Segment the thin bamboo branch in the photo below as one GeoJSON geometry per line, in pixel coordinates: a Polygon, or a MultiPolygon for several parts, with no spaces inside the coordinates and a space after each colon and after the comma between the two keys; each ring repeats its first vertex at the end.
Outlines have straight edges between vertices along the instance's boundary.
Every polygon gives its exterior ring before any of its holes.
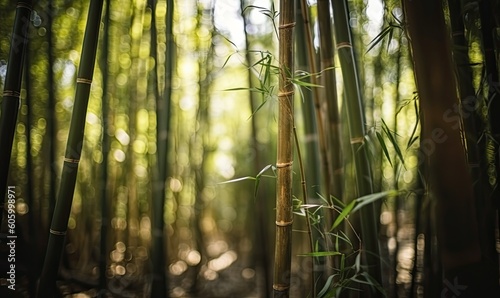
{"type": "MultiPolygon", "coordinates": [[[[299,139],[297,133],[296,127],[294,125],[293,130],[293,135],[295,143],[296,153],[297,151],[297,158],[299,165],[301,182],[302,196],[303,194],[304,204],[308,204],[307,186],[304,166],[300,148],[299,139]]],[[[311,223],[310,214],[306,208],[306,224],[309,241],[309,250],[311,253],[314,252],[314,241],[311,223]]],[[[311,267],[311,272],[308,272],[311,282],[311,297],[315,298],[317,296],[316,289],[316,282],[314,274],[314,266],[311,267]]],[[[310,257],[312,258],[312,262],[314,265],[314,257],[310,257]]]]}

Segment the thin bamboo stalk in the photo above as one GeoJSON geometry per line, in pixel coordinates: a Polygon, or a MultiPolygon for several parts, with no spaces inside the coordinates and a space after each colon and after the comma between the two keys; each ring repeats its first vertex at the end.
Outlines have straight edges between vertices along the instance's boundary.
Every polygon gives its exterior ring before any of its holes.
{"type": "MultiPolygon", "coordinates": [[[[328,120],[325,129],[329,146],[328,151],[330,178],[328,189],[329,189],[328,197],[333,196],[339,199],[343,198],[344,169],[341,139],[341,125],[336,82],[335,56],[333,44],[333,35],[329,0],[319,0],[317,6],[320,48],[319,46],[320,57],[321,84],[324,88],[324,93],[328,120]]],[[[332,268],[339,267],[339,256],[328,256],[329,267],[325,275],[329,275],[333,274],[332,268]]],[[[326,227],[331,227],[335,219],[335,215],[331,209],[328,209],[326,216],[326,227]]],[[[331,237],[326,239],[326,245],[328,250],[333,250],[333,246],[331,237]]]]}
{"type": "Polygon", "coordinates": [[[295,6],[293,0],[282,0],[280,4],[279,37],[279,67],[280,69],[278,98],[279,102],[277,158],[276,168],[277,176],[276,213],[276,235],[274,280],[273,284],[274,294],[274,298],[283,297],[289,297],[291,269],[292,230],[293,218],[292,188],[293,142],[293,107],[294,87],[290,80],[294,70],[294,40],[293,36],[295,24],[295,6]]]}
{"type": "MultiPolygon", "coordinates": [[[[332,0],[331,3],[333,7],[335,28],[336,46],[338,52],[344,85],[344,101],[348,116],[348,122],[351,148],[354,159],[356,178],[357,195],[361,196],[373,193],[372,177],[370,161],[368,159],[368,148],[364,142],[365,130],[365,118],[363,107],[362,92],[360,86],[352,42],[351,31],[349,25],[349,14],[347,0],[332,0]]],[[[373,203],[360,210],[361,230],[361,237],[363,241],[362,249],[364,262],[371,277],[380,284],[382,284],[382,276],[381,269],[380,252],[378,240],[378,213],[373,203]]],[[[381,293],[375,292],[373,294],[375,297],[381,293]]]]}
{"type": "Polygon", "coordinates": [[[328,118],[328,127],[327,134],[329,138],[329,151],[331,179],[329,182],[330,195],[332,195],[339,199],[342,198],[343,178],[343,160],[340,140],[341,136],[340,129],[341,131],[340,114],[338,104],[335,69],[335,62],[333,42],[333,35],[330,14],[330,7],[329,0],[318,0],[317,6],[318,10],[318,18],[320,37],[319,35],[320,46],[319,48],[321,61],[322,85],[325,90],[325,101],[327,106],[328,118]]]}
{"type": "Polygon", "coordinates": [[[108,254],[108,235],[110,223],[109,211],[110,207],[109,194],[107,190],[109,169],[108,165],[110,148],[111,148],[110,136],[109,113],[110,97],[108,85],[109,83],[109,76],[108,59],[110,51],[109,49],[110,31],[110,18],[111,0],[106,0],[105,12],[105,16],[103,24],[104,32],[100,61],[100,66],[102,74],[102,88],[103,92],[102,103],[102,123],[103,127],[102,132],[102,152],[103,158],[101,166],[100,199],[101,218],[99,266],[99,285],[100,289],[99,294],[103,298],[107,288],[107,277],[106,277],[108,254]]]}
{"type": "MultiPolygon", "coordinates": [[[[270,250],[269,241],[264,241],[259,245],[255,245],[254,254],[256,272],[262,272],[262,277],[263,286],[256,285],[261,290],[259,297],[267,298],[270,297],[271,281],[270,273],[272,269],[269,260],[270,250]]],[[[259,243],[261,239],[266,239],[268,235],[267,223],[270,219],[266,215],[266,203],[270,200],[260,199],[256,197],[254,201],[262,203],[256,204],[252,204],[250,214],[255,214],[256,219],[250,219],[255,225],[253,239],[254,243],[259,243]]],[[[254,152],[253,169],[255,173],[259,173],[265,165],[262,164],[261,151],[257,136],[258,130],[257,119],[258,115],[254,113],[251,119],[251,145],[254,152]]],[[[240,9],[244,26],[245,34],[245,56],[247,65],[252,65],[252,61],[250,53],[251,43],[249,39],[249,34],[247,30],[249,22],[248,17],[243,14],[245,10],[245,0],[240,0],[240,9]]],[[[259,99],[254,92],[249,92],[249,101],[250,109],[253,114],[257,108],[259,99]]],[[[255,86],[253,79],[252,81],[253,76],[251,68],[249,68],[248,75],[248,86],[251,88],[255,86]]]]}
{"type": "MultiPolygon", "coordinates": [[[[322,203],[318,196],[319,189],[318,188],[321,183],[320,174],[321,165],[320,158],[317,153],[319,150],[319,137],[316,123],[312,90],[304,87],[301,91],[303,97],[300,101],[302,104],[302,110],[304,121],[304,130],[303,143],[305,143],[305,148],[304,161],[297,153],[300,163],[305,162],[306,166],[303,180],[306,190],[304,203],[308,204],[321,205],[322,203]]],[[[297,69],[305,70],[311,72],[309,62],[307,58],[307,45],[305,32],[306,30],[304,22],[298,21],[296,31],[297,69]]],[[[313,271],[312,278],[314,283],[313,290],[314,295],[316,295],[315,287],[319,289],[327,282],[328,275],[325,269],[327,265],[325,257],[313,257],[313,271]],[[316,287],[316,282],[320,286],[316,287]]],[[[328,224],[323,224],[323,221],[319,221],[315,226],[311,228],[311,239],[312,245],[311,252],[314,252],[314,243],[318,244],[317,251],[326,251],[326,247],[324,234],[325,228],[328,224]]],[[[303,11],[300,3],[297,7],[297,16],[298,20],[305,18],[303,14],[308,13],[303,11]]],[[[315,214],[323,218],[324,214],[323,209],[314,210],[315,214]]],[[[306,82],[311,83],[310,77],[306,82]]]]}
{"type": "Polygon", "coordinates": [[[76,88],[74,105],[65,155],[60,186],[50,230],[48,246],[38,290],[37,298],[53,297],[56,289],[56,281],[61,257],[63,250],[68,221],[71,209],[76,182],[78,167],[81,155],[87,107],[89,98],[92,81],[98,41],[99,30],[103,5],[103,0],[91,0],[89,8],[88,17],[82,49],[81,62],[79,68],[76,88]]]}
{"type": "Polygon", "coordinates": [[[47,40],[48,46],[47,50],[48,72],[47,76],[48,82],[48,103],[47,130],[49,135],[48,142],[49,162],[48,167],[49,175],[49,186],[48,199],[49,197],[48,223],[51,222],[55,204],[56,190],[56,178],[57,176],[55,170],[57,143],[56,130],[56,106],[55,108],[56,100],[56,91],[53,67],[54,63],[54,44],[53,40],[54,32],[52,31],[53,23],[53,18],[54,0],[49,0],[47,8],[49,12],[47,19],[47,40]]]}
{"type": "MultiPolygon", "coordinates": [[[[323,181],[323,185],[322,189],[318,189],[318,194],[323,192],[329,195],[332,191],[329,189],[332,174],[330,168],[327,147],[327,138],[324,126],[325,124],[325,118],[322,109],[322,103],[319,95],[319,91],[316,87],[312,89],[316,123],[316,125],[318,132],[318,140],[320,155],[321,169],[323,181]]],[[[313,39],[311,31],[311,27],[309,17],[309,11],[307,3],[307,0],[299,0],[300,2],[302,20],[304,25],[304,29],[308,62],[312,76],[310,77],[312,85],[318,85],[316,56],[313,44],[313,39]]]]}
{"type": "MultiPolygon", "coordinates": [[[[168,0],[166,4],[167,6],[165,35],[166,33],[165,66],[165,86],[162,95],[157,86],[154,86],[157,105],[157,140],[158,144],[157,157],[158,162],[155,171],[157,179],[154,184],[153,205],[153,240],[152,255],[154,257],[153,268],[153,272],[152,297],[163,297],[168,293],[169,285],[168,280],[168,275],[165,269],[165,264],[168,259],[168,252],[165,252],[166,240],[163,236],[165,228],[164,217],[165,196],[167,173],[167,159],[169,148],[171,97],[171,81],[173,68],[174,48],[173,34],[172,29],[173,22],[174,0],[168,0]]],[[[151,36],[152,40],[151,47],[152,54],[155,59],[157,65],[159,61],[156,59],[157,55],[157,48],[155,16],[156,1],[151,1],[152,13],[152,27],[151,36]]],[[[156,82],[157,69],[155,68],[153,76],[156,82]]]]}
{"type": "MultiPolygon", "coordinates": [[[[33,102],[31,94],[32,94],[32,80],[33,78],[30,72],[31,58],[30,44],[28,43],[26,47],[25,63],[26,73],[24,76],[26,95],[25,102],[27,110],[26,113],[26,148],[26,192],[27,202],[30,207],[34,209],[33,172],[34,167],[33,164],[34,161],[31,153],[32,143],[31,127],[33,122],[33,102]]],[[[39,272],[39,251],[34,251],[29,257],[29,263],[35,265],[30,268],[28,275],[29,277],[29,293],[33,296],[36,292],[36,282],[39,272]]],[[[29,212],[28,224],[30,233],[29,242],[30,246],[35,247],[37,242],[37,234],[35,231],[35,216],[34,212],[29,212]]]]}
{"type": "MultiPolygon", "coordinates": [[[[30,22],[30,16],[32,8],[32,1],[18,1],[11,40],[10,49],[5,80],[2,100],[0,120],[0,139],[2,143],[0,147],[0,207],[3,207],[5,201],[8,179],[10,162],[17,121],[18,111],[20,104],[21,89],[23,72],[25,51],[28,41],[28,30],[30,22]]],[[[0,222],[2,222],[4,208],[0,213],[0,222]]]]}

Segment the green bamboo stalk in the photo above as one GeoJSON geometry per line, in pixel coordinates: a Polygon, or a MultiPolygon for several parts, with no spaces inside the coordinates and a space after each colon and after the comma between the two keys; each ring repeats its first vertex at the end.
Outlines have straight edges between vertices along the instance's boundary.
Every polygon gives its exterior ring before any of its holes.
{"type": "Polygon", "coordinates": [[[47,40],[48,46],[47,50],[48,72],[47,76],[48,82],[48,103],[47,128],[48,133],[50,137],[48,140],[49,162],[49,190],[48,194],[49,202],[48,222],[51,222],[55,204],[56,182],[56,174],[55,169],[57,144],[56,129],[56,108],[55,83],[53,67],[54,63],[54,44],[53,40],[54,32],[52,31],[53,23],[53,0],[49,0],[47,8],[49,12],[47,19],[47,40]]]}
{"type": "Polygon", "coordinates": [[[330,14],[330,5],[329,0],[318,0],[317,5],[318,12],[319,36],[320,45],[319,50],[320,51],[322,80],[321,83],[325,90],[325,96],[328,114],[328,127],[327,134],[329,138],[329,151],[331,178],[329,182],[330,195],[340,198],[342,197],[343,179],[343,160],[340,140],[341,136],[340,129],[341,131],[340,114],[338,104],[335,69],[335,61],[333,43],[333,35],[330,14]]]}
{"type": "MultiPolygon", "coordinates": [[[[373,193],[372,176],[370,163],[368,159],[368,148],[364,142],[365,130],[365,117],[363,109],[363,105],[362,92],[360,86],[352,43],[351,31],[349,25],[349,14],[347,0],[332,0],[335,28],[336,43],[344,85],[344,97],[345,105],[348,115],[348,123],[351,147],[355,165],[357,196],[362,196],[373,193]]],[[[371,277],[380,284],[382,284],[382,278],[380,258],[380,252],[378,240],[378,213],[373,203],[360,210],[361,230],[361,237],[363,241],[363,264],[367,266],[367,270],[371,277]]],[[[375,296],[380,294],[377,292],[373,292],[375,296]]]]}
{"type": "Polygon", "coordinates": [[[89,7],[87,23],[82,47],[81,60],[79,68],[76,88],[74,105],[65,155],[60,186],[50,230],[48,247],[40,280],[37,296],[39,298],[53,297],[56,289],[56,281],[61,257],[63,250],[65,237],[75,188],[79,162],[81,154],[84,132],[86,113],[92,81],[98,41],[99,30],[103,5],[103,0],[92,0],[89,7]]]}
{"type": "MultiPolygon", "coordinates": [[[[198,54],[198,104],[196,112],[196,123],[198,124],[194,131],[190,144],[190,156],[202,156],[196,163],[194,158],[190,165],[194,176],[194,180],[195,196],[193,208],[193,235],[197,248],[202,256],[207,256],[205,239],[204,241],[202,218],[203,212],[206,208],[203,191],[207,184],[206,179],[208,171],[208,167],[207,160],[210,149],[207,149],[211,122],[209,113],[211,96],[210,92],[214,71],[214,67],[212,62],[214,57],[214,49],[212,40],[214,32],[214,6],[213,3],[204,7],[198,7],[198,23],[195,30],[203,30],[203,28],[208,30],[210,37],[208,41],[197,40],[195,50],[198,54]]],[[[200,261],[195,267],[193,271],[194,275],[194,281],[191,286],[191,292],[196,293],[198,285],[198,278],[201,268],[202,263],[200,261]]]]}
{"type": "MultiPolygon", "coordinates": [[[[259,293],[259,297],[267,298],[270,297],[271,281],[270,273],[272,269],[269,260],[270,250],[269,241],[264,241],[259,245],[255,245],[254,253],[254,257],[256,272],[262,272],[262,276],[263,286],[258,288],[263,290],[259,293]]],[[[255,197],[255,201],[260,203],[251,205],[251,209],[249,214],[255,214],[255,218],[248,217],[255,225],[254,229],[253,242],[258,243],[269,235],[267,227],[268,216],[266,216],[266,210],[269,200],[261,199],[255,197]]],[[[257,136],[258,129],[257,120],[257,114],[253,114],[251,118],[251,145],[254,152],[253,167],[253,172],[258,173],[264,168],[260,145],[257,136]]],[[[247,65],[253,65],[250,53],[251,44],[249,38],[249,34],[247,30],[249,22],[248,17],[244,15],[245,7],[245,0],[240,0],[240,9],[244,26],[245,34],[245,57],[247,65]]],[[[255,92],[249,92],[249,99],[250,111],[253,113],[257,110],[259,98],[255,92]]],[[[256,85],[252,79],[253,77],[252,70],[249,66],[248,73],[248,85],[250,89],[256,85]]]]}
{"type": "MultiPolygon", "coordinates": [[[[309,187],[304,186],[306,191],[304,202],[307,204],[321,205],[322,203],[318,196],[319,188],[321,183],[320,174],[321,165],[320,158],[317,153],[319,150],[319,137],[316,123],[312,90],[308,88],[304,88],[300,91],[303,97],[300,101],[302,104],[302,110],[304,121],[304,132],[303,143],[305,143],[305,152],[303,161],[298,155],[299,162],[305,162],[306,166],[304,175],[307,179],[303,178],[305,184],[306,180],[309,187]]],[[[307,57],[307,53],[306,30],[304,22],[298,21],[296,31],[296,45],[297,69],[310,71],[310,66],[307,57]]],[[[313,257],[313,279],[314,285],[318,284],[320,289],[327,281],[328,275],[325,271],[326,261],[326,257],[313,257]]],[[[314,243],[318,244],[317,251],[326,251],[325,237],[324,236],[325,226],[324,221],[319,221],[313,229],[310,237],[313,244],[312,253],[314,250],[314,243]]],[[[297,7],[297,20],[305,18],[304,14],[308,13],[303,11],[300,3],[297,7]]],[[[315,214],[323,218],[324,214],[323,209],[315,210],[315,214]]],[[[310,78],[306,78],[306,83],[312,83],[310,78]]],[[[314,295],[318,294],[314,290],[314,295]]]]}
{"type": "MultiPolygon", "coordinates": [[[[325,122],[322,107],[323,102],[321,101],[318,88],[313,88],[312,91],[317,131],[318,133],[318,139],[321,167],[321,173],[323,180],[323,184],[322,188],[317,190],[318,193],[322,193],[322,189],[326,194],[331,194],[331,190],[329,188],[332,174],[330,168],[327,147],[327,137],[324,126],[325,126],[325,122]]],[[[311,31],[311,26],[309,18],[309,11],[307,3],[307,0],[300,0],[301,13],[304,29],[308,63],[312,76],[310,77],[312,85],[319,85],[317,74],[317,65],[315,50],[313,44],[313,39],[311,31]]]]}
{"type": "MultiPolygon", "coordinates": [[[[165,270],[165,264],[169,254],[165,252],[166,244],[164,234],[165,227],[164,216],[165,196],[167,173],[167,159],[170,139],[169,137],[171,101],[171,81],[173,68],[174,52],[174,45],[172,28],[174,4],[173,0],[167,0],[166,26],[165,75],[165,87],[162,95],[157,86],[154,86],[157,103],[156,111],[157,121],[157,140],[158,144],[157,157],[158,162],[155,171],[157,179],[154,183],[153,204],[153,235],[152,240],[153,276],[152,289],[151,293],[152,297],[165,297],[168,292],[168,276],[165,270]]],[[[153,57],[158,65],[157,52],[156,27],[155,21],[156,1],[151,1],[152,12],[151,49],[153,57]]],[[[153,76],[156,82],[157,69],[155,68],[153,76]]]]}
{"type": "MultiPolygon", "coordinates": [[[[32,95],[32,81],[33,77],[30,72],[31,59],[30,42],[26,46],[25,65],[26,73],[24,76],[25,87],[26,93],[25,102],[27,110],[26,111],[26,121],[25,125],[26,139],[26,175],[27,179],[25,184],[27,201],[29,207],[34,209],[33,174],[33,157],[31,153],[32,144],[31,140],[32,136],[31,132],[31,128],[33,121],[33,103],[31,93],[32,95]]],[[[34,295],[36,292],[36,282],[39,272],[39,253],[36,249],[29,257],[29,262],[33,265],[28,273],[29,281],[29,291],[30,295],[34,295]]],[[[35,247],[38,236],[35,232],[35,216],[34,212],[28,212],[28,224],[30,233],[29,242],[30,246],[35,247]]]]}
{"type": "MultiPolygon", "coordinates": [[[[324,101],[326,105],[328,119],[326,133],[328,141],[328,151],[330,178],[328,189],[331,191],[327,195],[340,199],[343,197],[344,170],[341,137],[341,128],[336,81],[335,57],[334,54],[332,25],[330,11],[330,4],[329,0],[318,0],[317,7],[319,30],[320,71],[322,73],[321,84],[324,88],[324,101]]],[[[339,267],[339,258],[335,256],[330,256],[327,275],[334,274],[331,269],[339,267]]],[[[335,219],[335,215],[331,209],[326,215],[326,226],[331,227],[335,219]]],[[[327,241],[328,250],[333,250],[333,246],[331,236],[327,241]]]]}
{"type": "Polygon", "coordinates": [[[282,297],[289,297],[291,268],[292,229],[293,219],[292,186],[293,144],[293,107],[294,87],[290,80],[294,70],[294,57],[293,36],[295,24],[295,6],[293,0],[282,0],[280,4],[279,35],[279,65],[280,69],[278,98],[279,102],[277,158],[276,169],[277,175],[276,220],[275,266],[274,273],[273,289],[275,298],[282,297]]]}
{"type": "Polygon", "coordinates": [[[107,189],[108,181],[109,166],[108,168],[109,153],[111,149],[110,135],[109,114],[110,97],[108,85],[109,83],[109,76],[108,59],[110,51],[109,49],[110,31],[110,18],[111,0],[107,0],[105,8],[105,16],[103,24],[104,30],[100,60],[100,66],[102,74],[102,88],[103,92],[102,103],[102,124],[103,128],[102,133],[102,152],[103,158],[101,166],[100,198],[101,220],[99,266],[99,284],[100,290],[99,295],[103,297],[106,292],[107,286],[107,277],[106,277],[108,254],[108,236],[110,223],[109,210],[110,203],[107,189]]]}
{"type": "MultiPolygon", "coordinates": [[[[17,1],[16,14],[12,34],[8,61],[1,108],[0,123],[0,139],[2,143],[0,147],[0,207],[4,206],[6,195],[8,175],[13,143],[15,134],[18,111],[20,103],[21,90],[25,51],[28,41],[28,30],[30,22],[30,16],[32,8],[32,1],[17,1]]],[[[3,219],[3,207],[0,213],[0,223],[3,219]]]]}

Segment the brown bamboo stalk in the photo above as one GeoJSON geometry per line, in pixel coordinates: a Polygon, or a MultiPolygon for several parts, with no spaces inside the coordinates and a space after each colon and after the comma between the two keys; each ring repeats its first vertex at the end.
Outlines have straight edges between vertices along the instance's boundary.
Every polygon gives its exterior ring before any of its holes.
{"type": "Polygon", "coordinates": [[[442,3],[438,1],[426,0],[419,1],[405,0],[403,4],[407,23],[407,33],[409,37],[415,69],[415,75],[419,96],[419,101],[423,117],[421,141],[421,154],[426,158],[431,192],[436,201],[435,220],[440,255],[444,273],[442,291],[449,290],[447,283],[460,280],[461,289],[457,296],[472,297],[495,297],[499,296],[498,279],[491,278],[486,265],[482,260],[474,202],[474,192],[459,129],[451,119],[460,119],[460,112],[452,109],[459,101],[455,76],[453,69],[450,35],[446,26],[442,3]]]}
{"type": "Polygon", "coordinates": [[[277,158],[276,168],[277,174],[276,219],[276,235],[274,281],[273,283],[274,297],[289,297],[291,268],[292,234],[293,215],[292,190],[293,141],[293,107],[294,87],[290,80],[294,69],[294,49],[293,36],[295,24],[295,6],[293,0],[282,0],[280,4],[279,37],[279,65],[280,69],[278,98],[279,102],[277,158]]]}

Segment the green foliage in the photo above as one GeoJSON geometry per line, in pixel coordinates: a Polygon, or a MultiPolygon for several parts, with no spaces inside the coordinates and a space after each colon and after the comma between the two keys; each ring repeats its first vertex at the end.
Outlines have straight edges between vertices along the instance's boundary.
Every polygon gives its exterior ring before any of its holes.
{"type": "Polygon", "coordinates": [[[252,176],[248,176],[232,179],[227,181],[219,182],[219,184],[224,184],[238,182],[247,180],[251,180],[255,181],[254,186],[254,199],[258,198],[257,197],[257,193],[261,179],[262,178],[276,178],[276,169],[275,165],[270,164],[266,166],[254,177],[252,176]],[[265,175],[265,173],[269,171],[270,169],[273,173],[273,175],[265,175]]]}

